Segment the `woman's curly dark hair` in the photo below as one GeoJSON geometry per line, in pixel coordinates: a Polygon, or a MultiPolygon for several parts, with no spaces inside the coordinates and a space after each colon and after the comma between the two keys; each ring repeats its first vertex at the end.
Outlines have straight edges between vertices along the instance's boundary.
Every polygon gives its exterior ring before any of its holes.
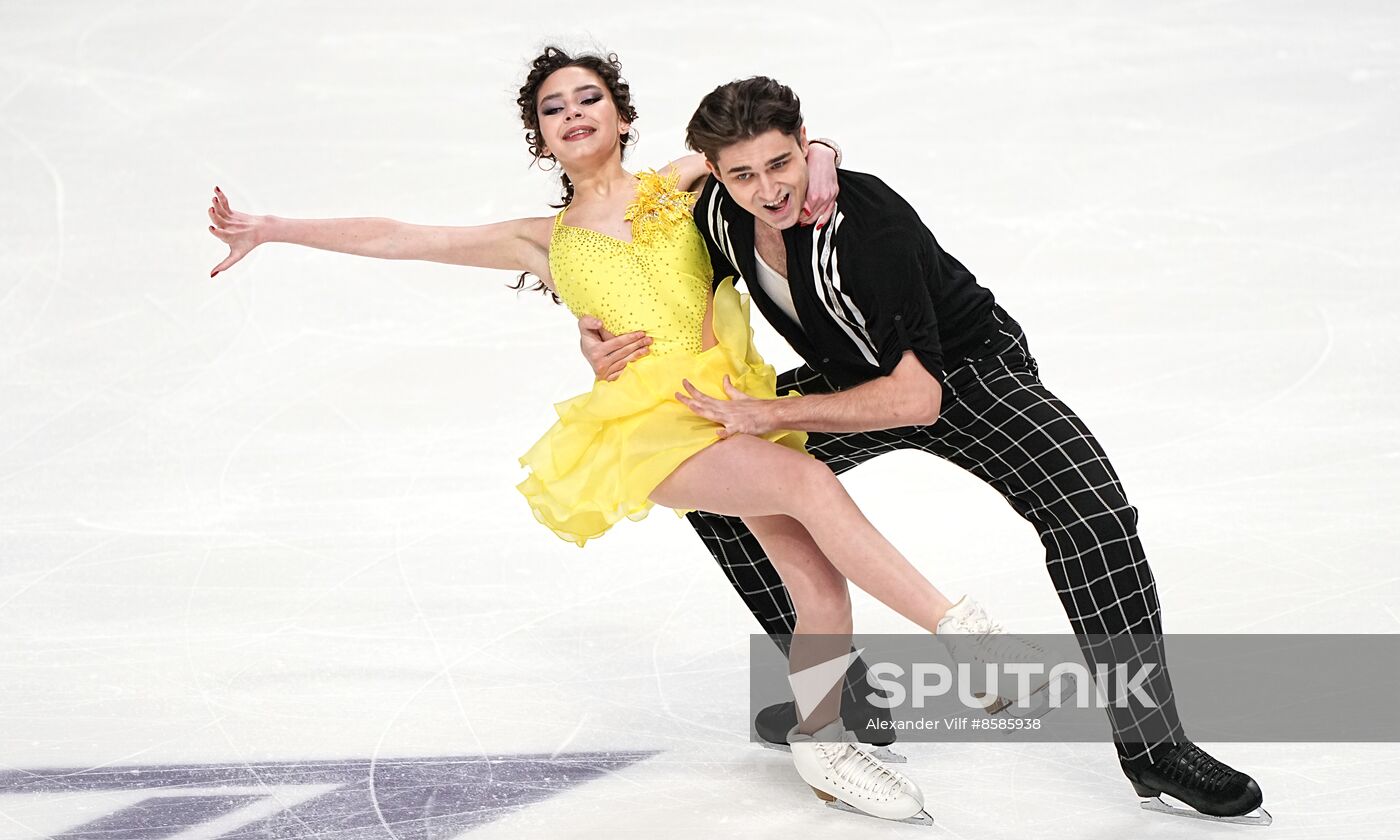
{"type": "MultiPolygon", "coordinates": [[[[545,143],[541,140],[538,116],[538,97],[541,86],[550,75],[565,67],[582,67],[595,73],[604,83],[620,117],[631,124],[639,117],[632,102],[629,85],[621,75],[621,63],[615,52],[604,55],[585,53],[573,56],[557,46],[547,46],[531,63],[529,72],[519,91],[517,102],[524,127],[526,145],[536,164],[542,159],[554,160],[553,156],[544,154],[545,143]]],[[[574,190],[573,185],[566,173],[561,172],[562,192],[561,203],[549,205],[556,208],[566,208],[572,201],[574,190]]],[[[623,156],[636,139],[636,134],[630,131],[620,136],[623,156]]],[[[529,272],[521,274],[517,283],[511,288],[523,289],[529,272]]],[[[530,290],[549,292],[543,281],[538,281],[530,290]]],[[[558,296],[554,295],[555,303],[559,302],[558,296]]]]}

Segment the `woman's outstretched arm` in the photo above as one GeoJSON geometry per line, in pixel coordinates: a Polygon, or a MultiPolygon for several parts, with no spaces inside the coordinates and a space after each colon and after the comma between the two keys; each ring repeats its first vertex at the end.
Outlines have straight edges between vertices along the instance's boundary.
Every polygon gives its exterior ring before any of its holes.
{"type": "Polygon", "coordinates": [[[217,186],[209,212],[211,233],[229,246],[230,253],[211,273],[211,277],[235,264],[256,246],[270,242],[282,242],[344,253],[386,259],[421,260],[468,266],[526,271],[548,279],[547,250],[552,221],[550,217],[520,219],[485,225],[461,227],[416,225],[385,218],[294,219],[267,215],[255,215],[232,210],[222,191],[217,186]]]}

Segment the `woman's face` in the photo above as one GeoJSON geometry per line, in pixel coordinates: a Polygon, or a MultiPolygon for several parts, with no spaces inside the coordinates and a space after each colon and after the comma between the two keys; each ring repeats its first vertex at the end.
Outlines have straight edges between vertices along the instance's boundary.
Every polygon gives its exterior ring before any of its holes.
{"type": "Polygon", "coordinates": [[[563,165],[615,153],[620,145],[620,136],[629,132],[630,123],[622,120],[603,80],[592,71],[582,67],[566,67],[552,73],[541,85],[537,99],[536,112],[544,153],[553,156],[563,165]]]}

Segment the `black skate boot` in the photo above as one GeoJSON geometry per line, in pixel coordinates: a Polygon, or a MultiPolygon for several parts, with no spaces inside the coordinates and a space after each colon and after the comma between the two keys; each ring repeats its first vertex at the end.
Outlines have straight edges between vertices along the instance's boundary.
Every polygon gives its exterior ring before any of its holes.
{"type": "Polygon", "coordinates": [[[1262,808],[1262,792],[1257,783],[1249,776],[1222,763],[1191,742],[1183,741],[1171,747],[1167,754],[1153,764],[1135,768],[1126,762],[1122,762],[1123,771],[1140,797],[1144,797],[1141,808],[1162,813],[1240,824],[1265,826],[1273,822],[1270,814],[1262,808]],[[1189,809],[1171,805],[1161,799],[1164,794],[1186,805],[1189,809]]]}
{"type": "MultiPolygon", "coordinates": [[[[844,726],[856,736],[859,741],[874,748],[872,754],[882,761],[889,763],[907,763],[907,757],[891,751],[890,746],[895,740],[894,730],[887,725],[890,720],[889,710],[868,704],[863,696],[854,702],[848,696],[842,704],[842,717],[844,726]]],[[[755,716],[754,727],[762,745],[771,749],[788,750],[787,734],[798,723],[794,700],[765,707],[755,716]]]]}

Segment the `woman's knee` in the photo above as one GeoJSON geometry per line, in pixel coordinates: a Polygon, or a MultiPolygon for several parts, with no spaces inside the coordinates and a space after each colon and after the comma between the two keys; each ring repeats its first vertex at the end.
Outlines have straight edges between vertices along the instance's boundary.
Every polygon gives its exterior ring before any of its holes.
{"type": "Polygon", "coordinates": [[[850,625],[852,607],[846,579],[832,567],[804,577],[798,587],[801,592],[794,592],[792,587],[788,587],[800,620],[807,624],[818,624],[829,628],[828,632],[839,632],[850,625]]]}
{"type": "Polygon", "coordinates": [[[850,633],[853,623],[850,600],[847,592],[828,592],[794,603],[798,622],[806,632],[850,633]]]}
{"type": "Polygon", "coordinates": [[[790,491],[782,501],[789,508],[788,514],[800,520],[814,513],[828,510],[833,501],[845,496],[845,491],[839,480],[829,467],[814,458],[802,458],[791,471],[790,491]]]}
{"type": "Polygon", "coordinates": [[[799,614],[827,623],[840,619],[849,621],[851,605],[847,580],[821,551],[806,528],[793,517],[782,515],[743,518],[765,549],[783,581],[799,614]]]}

